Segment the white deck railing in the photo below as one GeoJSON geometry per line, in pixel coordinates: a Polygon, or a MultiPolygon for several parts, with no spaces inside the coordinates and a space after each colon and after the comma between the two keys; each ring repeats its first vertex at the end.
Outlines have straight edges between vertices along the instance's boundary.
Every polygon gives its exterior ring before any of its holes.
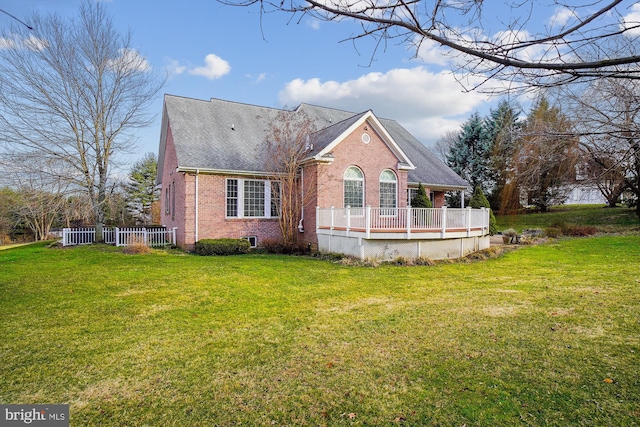
{"type": "MultiPolygon", "coordinates": [[[[169,229],[165,227],[154,227],[150,228],[142,227],[129,227],[125,228],[115,227],[113,228],[104,228],[103,233],[104,243],[119,246],[130,246],[137,243],[143,243],[151,247],[158,247],[176,244],[176,228],[169,229]]],[[[87,227],[83,228],[63,228],[62,241],[63,246],[68,246],[88,244],[95,242],[95,227],[87,227]]]]}
{"type": "Polygon", "coordinates": [[[466,231],[468,235],[473,231],[482,235],[489,234],[489,210],[485,208],[478,209],[466,208],[404,208],[379,208],[375,207],[357,208],[346,208],[317,208],[316,226],[319,232],[323,230],[339,230],[364,232],[368,238],[371,233],[390,232],[406,233],[408,238],[412,233],[440,233],[442,238],[446,238],[446,233],[466,231]]]}

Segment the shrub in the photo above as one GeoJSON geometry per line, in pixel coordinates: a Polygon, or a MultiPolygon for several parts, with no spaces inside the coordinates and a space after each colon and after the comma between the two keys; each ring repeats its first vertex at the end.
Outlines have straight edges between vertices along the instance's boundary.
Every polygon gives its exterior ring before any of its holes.
{"type": "Polygon", "coordinates": [[[551,225],[551,227],[559,230],[562,235],[569,236],[575,236],[580,237],[589,236],[597,234],[598,230],[595,226],[582,225],[578,225],[568,224],[563,222],[559,222],[551,225]]]}
{"type": "Polygon", "coordinates": [[[420,256],[414,260],[415,264],[415,265],[428,266],[432,266],[436,264],[433,260],[429,258],[422,255],[420,256]]]}
{"type": "Polygon", "coordinates": [[[562,235],[562,230],[558,228],[554,227],[547,227],[544,232],[546,236],[552,238],[556,238],[562,235]]]}
{"type": "Polygon", "coordinates": [[[203,239],[196,242],[195,248],[195,252],[200,255],[206,256],[211,255],[230,255],[245,254],[249,252],[250,248],[250,244],[248,240],[244,239],[233,239],[228,238],[224,239],[203,239]]]}
{"type": "Polygon", "coordinates": [[[484,207],[489,209],[489,229],[490,235],[494,235],[497,233],[497,229],[496,220],[492,210],[490,208],[490,204],[483,192],[480,186],[476,186],[473,194],[468,206],[472,208],[480,208],[484,207]]]}
{"type": "Polygon", "coordinates": [[[141,242],[136,242],[132,244],[123,248],[123,253],[131,255],[135,255],[146,254],[151,253],[151,248],[150,248],[145,244],[141,242]]]}
{"type": "Polygon", "coordinates": [[[265,248],[269,253],[278,254],[293,254],[297,255],[302,254],[306,254],[310,252],[310,245],[302,242],[299,242],[295,244],[286,245],[281,240],[271,239],[264,239],[261,246],[265,248]]]}
{"type": "Polygon", "coordinates": [[[566,230],[562,230],[564,234],[570,236],[577,236],[581,237],[595,235],[598,231],[596,227],[592,226],[584,226],[570,225],[566,230]]]}
{"type": "Polygon", "coordinates": [[[418,190],[416,195],[410,202],[412,207],[417,208],[432,208],[433,206],[430,199],[426,194],[426,191],[423,185],[419,182],[418,190]]]}

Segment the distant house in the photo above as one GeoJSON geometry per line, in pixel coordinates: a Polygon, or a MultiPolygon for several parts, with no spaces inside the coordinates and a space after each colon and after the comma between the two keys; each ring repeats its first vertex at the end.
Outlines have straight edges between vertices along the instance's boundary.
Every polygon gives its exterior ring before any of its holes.
{"type": "MultiPolygon", "coordinates": [[[[441,161],[396,121],[377,117],[371,110],[357,114],[303,103],[297,109],[286,113],[294,115],[302,112],[314,120],[317,131],[311,136],[301,178],[314,183],[310,200],[303,209],[299,228],[301,240],[323,251],[344,253],[362,258],[391,258],[396,256],[454,258],[488,246],[488,211],[445,208],[445,191],[464,191],[468,184],[441,161]],[[426,187],[435,209],[413,209],[408,206],[420,182],[426,187]]],[[[177,242],[185,249],[192,249],[196,241],[207,238],[246,238],[256,247],[265,239],[280,239],[278,220],[278,191],[265,167],[266,133],[281,110],[216,99],[206,101],[166,95],[164,101],[157,182],[162,188],[161,222],[168,227],[177,227],[177,242]]]]}

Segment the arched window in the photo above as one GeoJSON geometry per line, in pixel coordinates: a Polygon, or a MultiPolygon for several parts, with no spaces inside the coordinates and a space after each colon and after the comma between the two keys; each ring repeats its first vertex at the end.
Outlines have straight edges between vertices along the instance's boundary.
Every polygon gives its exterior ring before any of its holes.
{"type": "Polygon", "coordinates": [[[379,202],[381,208],[397,208],[397,178],[395,174],[392,170],[387,169],[382,172],[380,176],[379,189],[379,202]]]}
{"type": "Polygon", "coordinates": [[[358,167],[352,166],[345,170],[343,179],[344,181],[344,206],[359,207],[364,207],[364,176],[361,170],[358,167]]]}

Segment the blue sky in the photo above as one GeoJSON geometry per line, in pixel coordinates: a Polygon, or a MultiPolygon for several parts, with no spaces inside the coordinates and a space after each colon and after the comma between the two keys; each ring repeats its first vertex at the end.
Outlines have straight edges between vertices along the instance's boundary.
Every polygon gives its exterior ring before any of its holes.
{"type": "MultiPolygon", "coordinates": [[[[168,75],[167,84],[150,110],[158,115],[153,125],[139,132],[139,150],[130,157],[133,161],[148,152],[157,152],[162,104],[162,93],[202,99],[217,98],[264,106],[292,108],[303,102],[360,112],[371,109],[380,117],[396,119],[428,146],[432,146],[445,131],[456,129],[473,111],[488,112],[489,107],[498,101],[478,92],[466,93],[453,76],[446,60],[435,46],[428,46],[422,53],[422,59],[415,59],[415,51],[393,41],[374,55],[374,40],[365,38],[355,44],[347,39],[358,32],[359,25],[349,22],[320,22],[309,17],[295,18],[285,14],[267,14],[261,19],[257,9],[225,6],[213,0],[112,0],[103,2],[119,30],[133,32],[132,47],[144,56],[154,70],[168,75]]],[[[75,14],[80,0],[1,0],[0,7],[21,19],[26,19],[33,10],[45,13],[55,12],[65,15],[75,14]]],[[[546,16],[541,16],[538,22],[547,23],[561,16],[561,12],[550,7],[546,16]]],[[[7,28],[12,19],[0,13],[0,27],[7,28]]]]}

